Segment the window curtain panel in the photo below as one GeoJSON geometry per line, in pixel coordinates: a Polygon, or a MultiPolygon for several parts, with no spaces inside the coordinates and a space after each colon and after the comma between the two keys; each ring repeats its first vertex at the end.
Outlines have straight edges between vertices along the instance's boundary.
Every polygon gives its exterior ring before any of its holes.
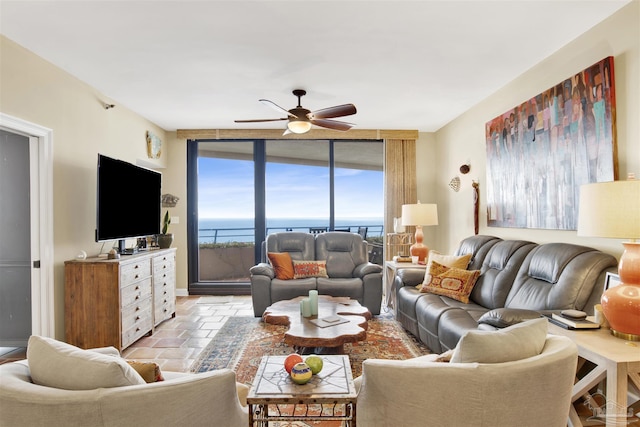
{"type": "MultiPolygon", "coordinates": [[[[416,141],[404,139],[385,139],[385,160],[384,191],[385,197],[384,204],[385,208],[384,219],[384,227],[385,233],[394,233],[394,218],[401,216],[402,204],[416,203],[417,199],[416,178],[416,141]]],[[[385,259],[390,260],[394,255],[385,250],[385,259]]],[[[412,232],[408,228],[406,232],[412,232]]]]}

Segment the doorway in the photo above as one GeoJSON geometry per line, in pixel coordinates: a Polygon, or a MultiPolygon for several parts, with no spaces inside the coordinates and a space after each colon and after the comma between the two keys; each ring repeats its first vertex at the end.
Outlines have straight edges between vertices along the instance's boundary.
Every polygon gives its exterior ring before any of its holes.
{"type": "Polygon", "coordinates": [[[2,202],[0,209],[0,226],[10,236],[0,240],[0,320],[0,346],[25,347],[30,334],[52,337],[55,335],[54,313],[52,179],[53,160],[52,145],[53,135],[51,130],[15,117],[0,113],[0,139],[2,164],[0,172],[0,198],[2,202]]]}

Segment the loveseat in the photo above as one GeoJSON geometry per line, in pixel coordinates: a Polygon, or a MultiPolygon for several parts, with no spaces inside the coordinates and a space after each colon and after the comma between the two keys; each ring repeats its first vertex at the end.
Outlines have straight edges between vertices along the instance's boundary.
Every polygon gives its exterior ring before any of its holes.
{"type": "Polygon", "coordinates": [[[88,350],[83,350],[49,338],[31,336],[27,352],[28,359],[0,365],[0,427],[41,426],[89,427],[98,426],[124,427],[129,426],[208,426],[235,427],[246,426],[248,418],[246,404],[247,386],[235,382],[235,372],[225,369],[196,374],[172,372],[162,372],[163,381],[148,383],[121,358],[117,349],[110,347],[88,350]]]}
{"type": "Polygon", "coordinates": [[[477,235],[463,240],[455,252],[456,256],[471,254],[467,269],[481,271],[466,303],[445,296],[422,292],[416,288],[425,278],[425,269],[403,269],[398,271],[393,284],[396,294],[396,317],[403,327],[417,337],[434,352],[439,353],[454,348],[464,333],[470,330],[500,328],[536,316],[566,309],[577,309],[592,314],[594,305],[600,301],[606,273],[616,271],[617,261],[613,256],[588,247],[565,243],[538,244],[520,240],[504,240],[493,236],[477,235]]]}
{"type": "Polygon", "coordinates": [[[292,299],[299,296],[307,296],[310,290],[317,290],[319,294],[341,297],[349,297],[357,301],[375,315],[380,314],[382,295],[382,266],[368,262],[367,242],[358,234],[342,232],[328,232],[317,234],[294,232],[268,234],[263,245],[261,262],[250,269],[252,301],[255,317],[262,316],[266,308],[277,301],[292,299]],[[274,269],[274,254],[283,254],[297,265],[285,267],[292,267],[294,275],[282,276],[288,278],[278,278],[278,268],[274,269]],[[305,263],[301,261],[317,261],[318,263],[305,263]],[[309,268],[309,264],[317,268],[313,271],[309,268]],[[272,259],[268,262],[270,254],[272,259]]]}

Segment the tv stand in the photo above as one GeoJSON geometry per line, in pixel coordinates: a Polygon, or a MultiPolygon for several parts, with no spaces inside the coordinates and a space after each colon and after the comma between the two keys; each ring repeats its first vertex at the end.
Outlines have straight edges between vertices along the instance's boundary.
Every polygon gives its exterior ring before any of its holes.
{"type": "Polygon", "coordinates": [[[151,334],[160,323],[175,316],[175,266],[176,248],[144,251],[121,259],[88,258],[84,260],[74,259],[65,262],[65,342],[84,348],[92,348],[110,346],[123,350],[145,335],[151,334]]]}

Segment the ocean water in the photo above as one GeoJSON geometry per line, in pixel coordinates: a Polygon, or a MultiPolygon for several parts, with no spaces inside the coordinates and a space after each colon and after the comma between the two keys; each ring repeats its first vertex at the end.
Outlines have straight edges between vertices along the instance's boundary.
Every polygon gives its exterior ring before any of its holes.
{"type": "MultiPolygon", "coordinates": [[[[205,218],[199,220],[199,243],[254,242],[254,219],[230,218],[219,219],[215,218],[205,218]]],[[[267,234],[278,232],[283,232],[288,230],[308,232],[310,227],[328,227],[329,223],[328,219],[306,218],[275,218],[267,220],[267,234]]],[[[364,226],[368,227],[368,236],[381,236],[383,231],[383,218],[349,218],[343,219],[335,218],[335,228],[343,228],[350,227],[352,232],[357,232],[359,227],[364,226]]]]}

